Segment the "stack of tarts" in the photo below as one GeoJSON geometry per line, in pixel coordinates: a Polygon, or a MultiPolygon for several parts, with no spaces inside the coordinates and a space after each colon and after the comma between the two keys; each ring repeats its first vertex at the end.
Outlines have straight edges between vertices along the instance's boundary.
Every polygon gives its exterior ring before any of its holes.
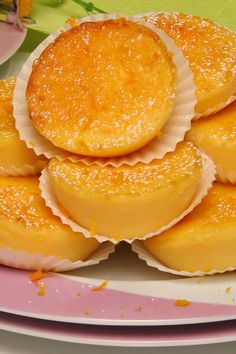
{"type": "Polygon", "coordinates": [[[0,162],[1,175],[0,180],[0,262],[8,265],[30,269],[65,270],[96,263],[108,257],[117,243],[124,241],[132,244],[132,249],[153,266],[182,274],[198,274],[221,271],[236,266],[234,234],[236,230],[236,191],[233,185],[236,181],[236,104],[232,103],[236,95],[236,35],[210,21],[189,15],[173,13],[154,13],[128,17],[105,15],[93,16],[68,25],[49,36],[31,55],[24,65],[16,83],[12,105],[12,97],[15,79],[11,78],[0,83],[0,101],[2,113],[1,148],[7,150],[0,162]],[[215,160],[218,180],[229,184],[214,183],[215,167],[215,160]],[[43,169],[41,176],[35,176],[43,169]]]}

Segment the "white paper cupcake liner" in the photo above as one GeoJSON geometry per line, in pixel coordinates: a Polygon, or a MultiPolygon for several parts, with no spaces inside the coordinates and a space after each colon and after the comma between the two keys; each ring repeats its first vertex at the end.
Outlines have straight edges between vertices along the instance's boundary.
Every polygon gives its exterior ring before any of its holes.
{"type": "MultiPolygon", "coordinates": [[[[199,204],[210,188],[212,184],[215,179],[215,166],[213,162],[209,157],[202,153],[201,153],[203,161],[202,171],[198,187],[196,192],[191,203],[187,209],[177,217],[175,218],[168,224],[163,226],[159,229],[149,233],[141,237],[135,237],[131,239],[122,239],[122,241],[126,241],[128,243],[132,243],[136,239],[141,239],[143,240],[159,234],[173,226],[189,213],[199,204]]],[[[50,178],[49,173],[47,167],[43,171],[39,181],[39,186],[41,193],[42,198],[45,200],[45,204],[52,210],[52,213],[60,218],[62,223],[70,226],[72,230],[76,232],[80,232],[86,237],[91,237],[90,231],[68,218],[61,210],[54,193],[50,182],[50,178]]],[[[92,237],[96,238],[100,242],[109,241],[115,244],[119,242],[116,239],[110,238],[106,236],[97,234],[92,237]]]]}
{"type": "Polygon", "coordinates": [[[115,247],[111,242],[106,242],[101,244],[100,248],[93,253],[86,261],[77,261],[73,262],[67,259],[60,260],[53,256],[45,257],[39,254],[30,254],[24,251],[15,251],[9,248],[0,248],[0,264],[7,266],[12,267],[19,269],[30,270],[37,270],[41,269],[43,271],[63,272],[92,265],[97,264],[102,261],[108,259],[109,255],[115,251],[115,247]]]}
{"type": "Polygon", "coordinates": [[[223,167],[219,165],[216,165],[216,174],[217,172],[216,179],[219,181],[223,183],[227,183],[236,184],[236,165],[234,170],[229,170],[223,169],[223,167]]]}
{"type": "Polygon", "coordinates": [[[45,166],[47,162],[42,160],[38,160],[34,165],[25,164],[20,167],[11,166],[5,167],[1,167],[0,165],[0,176],[31,176],[39,174],[42,171],[45,166]]]}
{"type": "Polygon", "coordinates": [[[220,270],[214,269],[210,271],[206,272],[200,271],[191,272],[183,271],[178,271],[173,269],[166,266],[158,260],[146,249],[141,241],[136,240],[131,246],[133,252],[137,253],[137,254],[140,259],[145,261],[148,266],[155,268],[160,271],[177,275],[187,277],[198,277],[207,275],[211,275],[219,273],[223,273],[236,270],[236,268],[235,267],[231,267],[227,268],[224,270],[220,270]]]}
{"type": "MultiPolygon", "coordinates": [[[[236,98],[236,91],[235,94],[227,99],[226,101],[221,102],[214,108],[209,108],[205,111],[201,113],[195,112],[193,119],[194,120],[196,120],[200,118],[206,117],[212,114],[214,114],[226,107],[233,102],[236,98]]],[[[147,16],[152,15],[163,13],[169,13],[178,14],[178,12],[172,11],[174,12],[156,11],[151,11],[153,12],[141,13],[134,16],[140,19],[142,19],[147,16]]],[[[222,27],[234,34],[235,34],[235,32],[227,27],[221,25],[221,27],[222,27]]],[[[219,24],[213,21],[216,25],[220,25],[219,24]]]]}
{"type": "MultiPolygon", "coordinates": [[[[55,146],[49,141],[39,134],[35,128],[32,121],[29,117],[25,95],[28,79],[29,79],[34,61],[38,59],[45,48],[59,36],[62,32],[71,28],[68,24],[59,29],[48,37],[34,50],[25,63],[18,77],[15,88],[14,93],[13,103],[16,126],[21,139],[25,142],[28,147],[33,149],[37,155],[43,154],[48,158],[56,157],[60,160],[69,159],[73,162],[77,162],[82,161],[85,165],[90,165],[94,163],[103,166],[110,164],[117,167],[123,164],[133,165],[140,161],[146,163],[148,163],[154,159],[161,159],[167,152],[174,151],[178,142],[182,141],[187,130],[189,130],[191,125],[191,120],[195,114],[194,107],[196,103],[195,88],[193,81],[193,74],[186,59],[183,55],[181,49],[176,46],[173,40],[168,37],[164,31],[158,29],[153,25],[144,22],[139,18],[135,16],[124,16],[125,18],[142,24],[158,34],[165,44],[168,50],[172,53],[172,57],[177,69],[177,77],[176,100],[172,113],[168,121],[162,130],[161,136],[155,139],[150,143],[141,149],[131,154],[116,158],[95,158],[72,154],[55,146]]],[[[89,16],[77,21],[78,25],[84,22],[91,22],[112,19],[116,19],[122,17],[121,15],[111,14],[100,14],[95,16],[89,16]]]]}

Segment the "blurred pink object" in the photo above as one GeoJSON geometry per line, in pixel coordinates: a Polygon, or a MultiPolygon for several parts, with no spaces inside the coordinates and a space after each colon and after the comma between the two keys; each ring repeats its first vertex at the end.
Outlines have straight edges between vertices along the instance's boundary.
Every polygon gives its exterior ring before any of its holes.
{"type": "Polygon", "coordinates": [[[25,38],[27,33],[27,29],[24,28],[23,27],[21,31],[18,26],[14,26],[14,25],[2,22],[0,22],[0,65],[2,64],[10,58],[18,49],[21,45],[25,38]]]}

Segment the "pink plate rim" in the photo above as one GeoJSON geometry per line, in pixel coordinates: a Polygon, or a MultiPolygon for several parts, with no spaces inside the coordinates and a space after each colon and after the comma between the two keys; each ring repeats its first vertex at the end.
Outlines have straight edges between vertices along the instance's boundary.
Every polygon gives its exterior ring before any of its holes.
{"type": "MultiPolygon", "coordinates": [[[[190,306],[184,307],[175,306],[175,300],[161,297],[142,295],[127,290],[115,290],[107,287],[99,291],[93,291],[94,285],[69,278],[53,273],[47,278],[43,279],[46,292],[45,296],[38,296],[39,289],[28,278],[29,272],[0,266],[0,282],[5,286],[1,287],[0,298],[0,311],[7,313],[16,314],[33,318],[70,323],[74,323],[112,326],[116,325],[123,326],[157,326],[192,324],[222,321],[236,319],[236,305],[196,302],[191,302],[190,306]]],[[[123,289],[125,289],[127,281],[122,281],[123,289]]],[[[147,285],[147,281],[143,283],[147,285]]]]}

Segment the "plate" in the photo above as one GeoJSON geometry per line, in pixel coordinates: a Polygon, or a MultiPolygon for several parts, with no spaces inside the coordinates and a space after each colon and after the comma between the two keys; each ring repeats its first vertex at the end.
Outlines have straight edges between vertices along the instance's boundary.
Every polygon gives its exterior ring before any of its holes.
{"type": "Polygon", "coordinates": [[[227,342],[236,340],[236,321],[219,322],[212,324],[208,324],[181,326],[159,327],[146,327],[142,328],[132,327],[112,327],[70,324],[32,319],[14,315],[0,313],[0,328],[4,330],[20,334],[29,335],[37,337],[75,343],[112,346],[129,347],[156,347],[194,345],[227,342]]]}
{"type": "Polygon", "coordinates": [[[63,274],[51,273],[48,277],[41,280],[37,286],[28,279],[30,272],[0,266],[0,283],[5,285],[1,288],[0,297],[0,311],[36,318],[72,323],[77,323],[102,325],[139,326],[192,324],[236,319],[236,278],[234,273],[225,274],[200,278],[183,278],[160,272],[148,266],[130,251],[130,245],[122,244],[117,247],[117,251],[107,260],[97,265],[63,274]],[[45,296],[39,296],[40,283],[44,284],[45,296]],[[181,302],[175,300],[188,300],[181,302]]]}

